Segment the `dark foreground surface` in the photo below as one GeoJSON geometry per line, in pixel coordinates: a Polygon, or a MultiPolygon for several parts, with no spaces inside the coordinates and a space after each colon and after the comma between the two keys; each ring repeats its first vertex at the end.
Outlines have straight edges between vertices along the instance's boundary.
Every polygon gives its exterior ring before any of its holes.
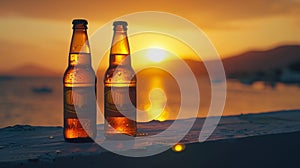
{"type": "Polygon", "coordinates": [[[92,154],[93,155],[78,155],[62,157],[58,157],[50,161],[36,160],[32,159],[25,162],[0,162],[0,168],[11,167],[71,167],[75,168],[80,167],[98,167],[96,168],[109,167],[111,168],[116,167],[146,168],[175,167],[195,167],[199,168],[204,167],[210,168],[214,167],[247,168],[261,168],[273,167],[300,168],[300,151],[300,132],[295,132],[293,133],[286,133],[233,139],[187,144],[185,149],[183,152],[177,153],[170,149],[160,154],[154,156],[139,158],[131,158],[118,155],[108,152],[92,154]]]}

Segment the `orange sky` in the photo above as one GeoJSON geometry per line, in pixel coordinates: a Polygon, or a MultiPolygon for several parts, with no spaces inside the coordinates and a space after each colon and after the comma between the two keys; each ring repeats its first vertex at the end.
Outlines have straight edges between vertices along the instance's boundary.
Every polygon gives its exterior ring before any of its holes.
{"type": "Polygon", "coordinates": [[[86,18],[89,22],[89,35],[107,22],[123,15],[135,12],[148,11],[158,11],[169,12],[185,18],[193,22],[206,33],[209,39],[211,40],[222,57],[239,53],[251,49],[267,49],[278,45],[287,44],[300,44],[300,1],[296,0],[260,0],[244,1],[232,0],[230,1],[218,0],[211,1],[207,0],[190,0],[184,1],[180,0],[124,1],[78,1],[80,0],[67,1],[53,0],[49,1],[27,0],[1,0],[0,5],[0,49],[1,53],[0,64],[0,70],[7,70],[28,63],[36,63],[63,72],[67,65],[67,61],[72,29],[71,23],[73,18],[86,18]]]}

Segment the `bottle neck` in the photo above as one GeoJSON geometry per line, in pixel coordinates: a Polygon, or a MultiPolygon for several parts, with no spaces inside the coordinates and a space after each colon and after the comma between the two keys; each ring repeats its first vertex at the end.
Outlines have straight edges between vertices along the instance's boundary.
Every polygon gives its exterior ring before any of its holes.
{"type": "Polygon", "coordinates": [[[111,47],[110,54],[110,66],[119,66],[119,65],[123,66],[127,66],[131,67],[131,62],[129,44],[126,29],[125,29],[121,27],[115,27],[114,29],[114,33],[111,47]]]}
{"type": "Polygon", "coordinates": [[[79,65],[83,65],[90,66],[91,64],[91,60],[90,49],[87,32],[86,26],[80,25],[74,25],[73,30],[74,28],[73,33],[70,47],[69,58],[69,65],[74,66],[79,65]]]}

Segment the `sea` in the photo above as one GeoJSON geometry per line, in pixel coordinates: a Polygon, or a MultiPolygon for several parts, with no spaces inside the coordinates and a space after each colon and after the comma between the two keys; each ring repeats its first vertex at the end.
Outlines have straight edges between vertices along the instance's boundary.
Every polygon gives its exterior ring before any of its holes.
{"type": "MultiPolygon", "coordinates": [[[[6,77],[0,79],[0,128],[17,125],[48,126],[62,126],[63,122],[63,92],[62,77],[6,77]]],[[[263,82],[256,82],[250,85],[244,84],[237,80],[226,80],[227,87],[226,92],[225,108],[217,114],[224,116],[241,116],[247,114],[252,114],[281,111],[281,112],[300,109],[300,87],[297,85],[278,83],[273,87],[263,82]]],[[[155,120],[162,121],[178,119],[178,113],[180,109],[182,98],[180,92],[180,88],[173,78],[154,76],[150,78],[138,78],[137,94],[138,110],[138,122],[147,122],[155,120]]],[[[210,107],[211,101],[211,90],[209,82],[205,79],[198,79],[200,98],[198,113],[195,117],[189,113],[188,106],[186,111],[180,119],[186,119],[196,117],[205,118],[210,107]]],[[[98,106],[97,119],[97,123],[103,123],[103,89],[102,81],[98,79],[97,92],[98,106]]],[[[191,96],[186,99],[193,100],[196,98],[191,96]]]]}

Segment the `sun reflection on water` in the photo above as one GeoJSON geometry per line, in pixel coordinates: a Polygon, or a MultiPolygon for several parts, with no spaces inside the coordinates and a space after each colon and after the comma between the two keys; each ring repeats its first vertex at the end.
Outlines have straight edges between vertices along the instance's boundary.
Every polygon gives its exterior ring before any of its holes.
{"type": "Polygon", "coordinates": [[[167,98],[164,91],[160,88],[154,88],[149,92],[149,96],[150,104],[147,104],[145,110],[146,108],[147,113],[149,117],[155,120],[161,121],[165,121],[167,119],[168,115],[167,111],[165,110],[164,110],[167,100],[167,98]]]}
{"type": "Polygon", "coordinates": [[[138,98],[138,109],[140,110],[137,114],[137,118],[139,122],[148,122],[153,120],[162,121],[168,120],[171,118],[176,118],[178,111],[180,103],[176,103],[180,100],[180,91],[176,81],[169,73],[161,69],[157,68],[149,68],[141,71],[137,73],[138,83],[138,90],[137,94],[138,98]]]}
{"type": "Polygon", "coordinates": [[[146,104],[144,108],[147,113],[149,119],[154,120],[162,121],[166,120],[167,116],[167,112],[165,111],[165,107],[167,100],[167,99],[166,95],[163,89],[162,79],[159,77],[153,77],[151,83],[151,87],[150,85],[151,90],[148,92],[148,96],[149,102],[150,103],[146,104]]]}

